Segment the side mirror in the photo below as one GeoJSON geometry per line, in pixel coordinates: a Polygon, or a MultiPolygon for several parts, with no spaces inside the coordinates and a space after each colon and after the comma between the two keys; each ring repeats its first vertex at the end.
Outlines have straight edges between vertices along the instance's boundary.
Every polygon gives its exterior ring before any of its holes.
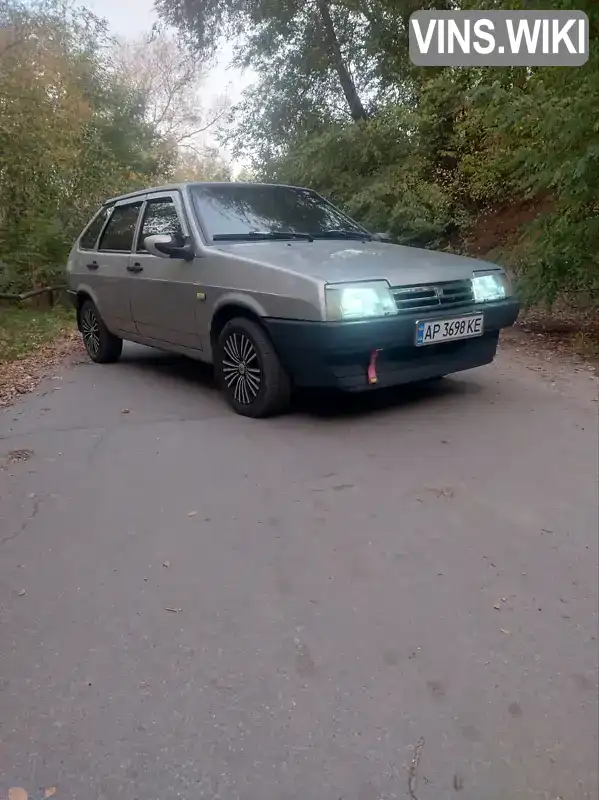
{"type": "Polygon", "coordinates": [[[181,237],[166,235],[152,235],[144,238],[144,247],[152,255],[163,258],[178,259],[182,259],[188,261],[192,261],[195,255],[189,242],[183,241],[181,237]]]}
{"type": "Polygon", "coordinates": [[[380,232],[372,234],[372,240],[387,243],[392,243],[392,235],[388,232],[380,232]]]}

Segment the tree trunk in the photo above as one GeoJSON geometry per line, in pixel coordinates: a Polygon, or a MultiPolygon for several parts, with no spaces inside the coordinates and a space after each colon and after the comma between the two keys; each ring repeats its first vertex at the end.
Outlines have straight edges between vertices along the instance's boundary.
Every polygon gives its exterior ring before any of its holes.
{"type": "Polygon", "coordinates": [[[353,120],[357,121],[366,120],[368,115],[365,110],[343,57],[337,36],[327,0],[318,0],[317,4],[319,11],[323,28],[324,42],[332,61],[333,66],[337,74],[353,120]]]}

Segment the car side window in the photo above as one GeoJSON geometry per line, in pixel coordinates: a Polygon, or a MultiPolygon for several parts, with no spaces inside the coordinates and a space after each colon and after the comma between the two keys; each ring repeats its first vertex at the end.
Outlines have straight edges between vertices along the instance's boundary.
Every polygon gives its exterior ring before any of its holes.
{"type": "Polygon", "coordinates": [[[172,198],[160,197],[162,198],[150,199],[147,203],[141,228],[139,234],[136,250],[136,252],[147,252],[144,243],[145,238],[152,235],[166,235],[183,237],[183,232],[175,204],[172,198]]]}
{"type": "Polygon", "coordinates": [[[105,251],[130,252],[133,242],[134,234],[141,205],[141,201],[137,203],[117,206],[113,210],[109,221],[100,240],[99,247],[99,251],[105,251]]]}
{"type": "Polygon", "coordinates": [[[79,244],[79,248],[87,250],[91,250],[95,249],[96,243],[108,216],[110,209],[108,208],[103,208],[95,217],[87,229],[82,235],[79,244]]]}

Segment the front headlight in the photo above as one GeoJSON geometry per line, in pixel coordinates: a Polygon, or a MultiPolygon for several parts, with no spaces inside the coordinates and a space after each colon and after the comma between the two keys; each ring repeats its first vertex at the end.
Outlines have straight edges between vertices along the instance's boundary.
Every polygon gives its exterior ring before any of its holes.
{"type": "Polygon", "coordinates": [[[487,272],[475,272],[472,281],[472,287],[475,302],[487,302],[501,300],[511,296],[512,294],[512,288],[509,280],[506,274],[498,270],[487,272]]]}
{"type": "Polygon", "coordinates": [[[382,280],[365,282],[327,285],[325,289],[327,319],[332,321],[353,320],[381,317],[397,313],[397,307],[388,283],[382,280]]]}

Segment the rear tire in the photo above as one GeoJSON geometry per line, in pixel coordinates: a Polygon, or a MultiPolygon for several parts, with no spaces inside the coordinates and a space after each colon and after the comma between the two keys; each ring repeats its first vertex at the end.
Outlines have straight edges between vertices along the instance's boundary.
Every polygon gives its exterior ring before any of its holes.
{"type": "Polygon", "coordinates": [[[110,332],[103,321],[95,304],[90,300],[86,300],[80,310],[80,328],[85,348],[90,359],[96,363],[112,363],[117,361],[121,355],[123,344],[123,340],[110,332]]]}
{"type": "Polygon", "coordinates": [[[282,413],[289,405],[291,393],[291,383],[266,332],[254,321],[242,317],[238,317],[231,320],[225,325],[218,338],[215,355],[215,369],[218,382],[230,406],[240,415],[255,418],[263,418],[282,413]]]}

